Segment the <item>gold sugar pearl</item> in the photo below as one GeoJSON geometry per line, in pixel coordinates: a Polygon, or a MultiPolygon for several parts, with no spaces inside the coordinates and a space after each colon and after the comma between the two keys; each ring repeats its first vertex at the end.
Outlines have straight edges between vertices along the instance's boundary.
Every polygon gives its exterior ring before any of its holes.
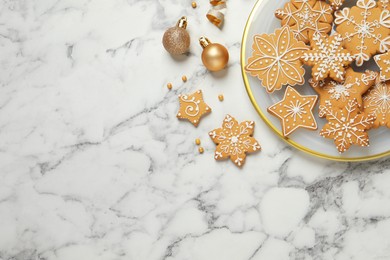
{"type": "Polygon", "coordinates": [[[187,81],[187,78],[184,74],[182,77],[182,81],[185,82],[187,81]]]}
{"type": "Polygon", "coordinates": [[[200,154],[203,154],[204,152],[204,148],[203,147],[199,147],[198,151],[199,151],[200,154]]]}
{"type": "Polygon", "coordinates": [[[221,93],[218,97],[219,101],[221,101],[221,103],[224,99],[224,97],[221,93]]]}
{"type": "Polygon", "coordinates": [[[201,143],[200,139],[198,137],[196,140],[195,138],[195,143],[196,145],[200,145],[201,143]]]}
{"type": "Polygon", "coordinates": [[[191,6],[192,4],[192,8],[196,8],[197,7],[197,3],[196,2],[192,2],[191,6]]]}
{"type": "Polygon", "coordinates": [[[172,85],[173,84],[169,83],[168,82],[167,87],[170,91],[172,89],[172,85]]]}

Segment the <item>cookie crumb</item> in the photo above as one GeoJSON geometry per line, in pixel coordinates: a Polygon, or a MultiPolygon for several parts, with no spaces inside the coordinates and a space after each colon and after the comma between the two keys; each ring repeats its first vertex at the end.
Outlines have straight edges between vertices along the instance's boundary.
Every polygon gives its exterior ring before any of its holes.
{"type": "Polygon", "coordinates": [[[200,145],[201,143],[200,139],[198,137],[196,140],[195,138],[195,143],[196,145],[200,145]]]}
{"type": "Polygon", "coordinates": [[[199,147],[198,151],[199,151],[200,154],[203,154],[204,152],[204,148],[203,147],[199,147]]]}
{"type": "Polygon", "coordinates": [[[220,102],[224,101],[224,97],[221,93],[218,97],[219,101],[222,101],[220,102]]]}

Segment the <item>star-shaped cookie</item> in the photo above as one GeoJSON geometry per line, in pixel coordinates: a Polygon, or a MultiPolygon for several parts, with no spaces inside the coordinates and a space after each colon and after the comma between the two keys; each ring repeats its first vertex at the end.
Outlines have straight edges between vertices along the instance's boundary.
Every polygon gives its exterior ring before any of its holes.
{"type": "Polygon", "coordinates": [[[177,116],[180,119],[185,119],[191,122],[194,126],[198,126],[199,123],[202,116],[211,112],[211,108],[204,102],[202,92],[201,90],[197,90],[195,93],[186,95],[179,95],[180,108],[178,113],[177,116]]]}
{"type": "Polygon", "coordinates": [[[385,83],[383,82],[377,81],[375,86],[369,90],[363,98],[364,108],[364,113],[375,115],[376,119],[373,126],[375,128],[382,126],[386,126],[390,129],[390,83],[389,81],[385,83]]]}
{"type": "Polygon", "coordinates": [[[380,79],[381,81],[385,81],[390,80],[390,53],[389,51],[383,54],[374,56],[374,59],[380,69],[380,79]]]}
{"type": "Polygon", "coordinates": [[[325,138],[333,139],[339,152],[342,153],[348,150],[352,144],[363,146],[369,146],[369,139],[367,131],[372,128],[375,120],[375,116],[370,114],[366,115],[360,111],[358,104],[355,100],[350,100],[343,109],[333,108],[329,106],[325,108],[328,122],[323,128],[319,134],[325,138]]]}
{"type": "Polygon", "coordinates": [[[361,108],[363,103],[362,99],[362,95],[367,92],[370,87],[374,85],[378,74],[377,72],[369,71],[368,70],[364,73],[356,72],[351,68],[346,69],[345,81],[341,82],[341,83],[328,79],[320,81],[310,80],[309,79],[309,83],[313,88],[319,95],[320,99],[320,104],[319,117],[325,117],[326,115],[324,108],[327,106],[331,106],[337,108],[342,108],[351,100],[356,99],[359,106],[361,108]]]}
{"type": "Polygon", "coordinates": [[[312,76],[314,80],[319,81],[329,77],[336,81],[340,82],[344,80],[345,71],[345,67],[351,64],[354,60],[353,55],[342,47],[343,39],[340,34],[335,34],[331,36],[325,35],[315,34],[311,40],[310,39],[310,44],[312,49],[304,53],[301,58],[304,64],[312,66],[312,76]]]}
{"type": "Polygon", "coordinates": [[[289,85],[303,84],[305,71],[302,62],[299,60],[300,56],[309,49],[304,43],[295,39],[292,32],[287,26],[276,30],[275,33],[270,34],[254,35],[253,50],[252,56],[248,60],[248,64],[244,69],[253,76],[257,77],[262,81],[262,85],[266,88],[267,92],[271,93],[282,88],[283,85],[291,84],[289,85]]]}
{"type": "Polygon", "coordinates": [[[262,149],[256,139],[252,137],[254,130],[255,123],[252,121],[245,121],[239,124],[236,119],[227,114],[223,122],[222,127],[209,132],[209,135],[213,141],[217,146],[214,158],[217,160],[221,160],[226,159],[230,157],[231,161],[240,167],[244,164],[246,158],[246,154],[254,152],[262,149]]]}
{"type": "Polygon", "coordinates": [[[299,128],[304,128],[313,130],[317,129],[317,123],[314,117],[313,113],[313,109],[316,103],[318,97],[314,95],[309,95],[307,96],[301,95],[292,87],[288,86],[285,93],[283,100],[269,107],[268,110],[269,113],[277,117],[281,120],[283,133],[285,137],[291,134],[291,133],[299,128]]]}
{"type": "Polygon", "coordinates": [[[315,33],[317,33],[325,35],[330,32],[332,28],[333,16],[333,10],[329,4],[324,1],[314,0],[290,0],[290,2],[286,3],[283,9],[276,9],[275,16],[283,21],[281,21],[282,26],[287,25],[291,27],[293,31],[296,38],[306,43],[309,43],[309,41],[315,33]]]}

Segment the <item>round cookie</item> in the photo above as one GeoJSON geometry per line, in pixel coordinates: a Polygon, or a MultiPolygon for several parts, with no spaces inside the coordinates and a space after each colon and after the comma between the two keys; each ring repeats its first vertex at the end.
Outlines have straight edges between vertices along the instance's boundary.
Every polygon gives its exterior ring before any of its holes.
{"type": "Polygon", "coordinates": [[[390,49],[390,12],[377,7],[377,4],[375,0],[358,0],[355,7],[349,8],[345,8],[339,11],[335,12],[335,17],[336,31],[341,34],[344,40],[344,47],[349,50],[352,54],[356,56],[356,66],[362,66],[364,62],[369,60],[375,53],[382,53],[390,49]]]}
{"type": "Polygon", "coordinates": [[[333,10],[330,5],[323,1],[319,0],[289,0],[291,1],[286,3],[283,9],[276,10],[275,15],[281,22],[282,26],[286,25],[290,26],[296,38],[308,44],[310,40],[315,33],[319,33],[324,35],[329,33],[332,29],[333,15],[333,10]]]}
{"type": "Polygon", "coordinates": [[[304,77],[305,71],[302,62],[299,60],[303,53],[309,49],[304,42],[295,39],[292,32],[288,26],[284,26],[283,28],[277,29],[274,33],[270,34],[255,35],[254,38],[252,55],[248,60],[245,70],[262,81],[262,85],[266,88],[267,92],[271,93],[282,88],[283,85],[293,85],[302,84],[305,82],[304,77]]]}

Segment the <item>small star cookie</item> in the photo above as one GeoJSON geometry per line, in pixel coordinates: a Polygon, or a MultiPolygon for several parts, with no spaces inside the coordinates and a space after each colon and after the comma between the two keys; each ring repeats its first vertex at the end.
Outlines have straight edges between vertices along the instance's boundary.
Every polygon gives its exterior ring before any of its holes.
{"type": "Polygon", "coordinates": [[[179,119],[185,119],[191,122],[194,126],[198,126],[199,123],[202,116],[211,112],[211,108],[204,102],[202,92],[203,91],[199,90],[195,92],[196,93],[185,95],[179,95],[180,108],[178,113],[177,116],[179,119]]]}
{"type": "Polygon", "coordinates": [[[390,129],[390,82],[382,83],[384,82],[377,81],[376,85],[368,91],[366,95],[363,98],[364,108],[364,112],[376,116],[376,119],[373,125],[374,128],[377,128],[381,126],[386,126],[390,129]]]}
{"type": "Polygon", "coordinates": [[[214,158],[217,160],[221,160],[226,159],[230,157],[231,161],[240,167],[244,164],[246,158],[246,154],[254,152],[259,151],[261,148],[258,142],[252,137],[254,130],[255,123],[252,121],[245,121],[239,124],[236,119],[229,115],[227,115],[224,120],[221,128],[216,129],[208,133],[213,141],[217,146],[214,158]]]}
{"type": "Polygon", "coordinates": [[[366,115],[360,111],[358,104],[355,100],[350,100],[345,107],[341,109],[337,108],[333,108],[329,106],[325,108],[328,122],[323,128],[319,134],[325,138],[333,139],[337,148],[340,153],[347,151],[352,144],[363,146],[361,147],[369,146],[369,139],[367,131],[372,128],[375,120],[375,116],[370,114],[366,115]]]}
{"type": "Polygon", "coordinates": [[[286,26],[276,30],[275,33],[270,34],[254,35],[253,51],[252,56],[248,59],[248,63],[245,69],[248,72],[253,76],[257,77],[262,81],[262,85],[266,88],[267,92],[271,93],[282,88],[282,86],[288,84],[293,85],[305,83],[304,77],[305,71],[302,62],[299,60],[300,56],[309,49],[304,43],[295,39],[289,27],[286,26]]]}
{"type": "Polygon", "coordinates": [[[286,137],[299,128],[304,128],[313,130],[317,130],[317,123],[314,117],[313,113],[313,109],[317,101],[318,97],[314,95],[306,96],[301,95],[292,87],[288,86],[285,93],[283,100],[269,107],[268,110],[269,113],[277,117],[281,120],[282,124],[283,135],[286,137]]]}
{"type": "Polygon", "coordinates": [[[377,72],[370,71],[368,70],[364,73],[355,72],[352,68],[348,68],[346,71],[345,81],[339,83],[330,79],[326,79],[321,81],[315,81],[310,78],[309,83],[319,95],[320,99],[320,104],[319,117],[325,117],[326,115],[324,108],[330,106],[337,108],[342,108],[351,100],[356,99],[360,108],[363,105],[362,96],[370,87],[374,85],[378,74],[377,72]]]}
{"type": "Polygon", "coordinates": [[[354,61],[354,58],[349,51],[345,50],[342,46],[343,39],[340,34],[335,34],[331,36],[325,35],[315,34],[310,42],[311,46],[311,50],[306,52],[302,55],[301,59],[305,64],[313,67],[312,72],[312,76],[314,80],[319,81],[324,79],[329,76],[334,80],[340,82],[344,80],[345,69],[344,68],[349,65],[354,61]]]}
{"type": "Polygon", "coordinates": [[[380,69],[380,79],[381,81],[385,81],[390,80],[390,53],[388,50],[386,53],[379,55],[374,56],[374,59],[380,69]]]}
{"type": "Polygon", "coordinates": [[[335,13],[335,17],[336,31],[341,34],[344,40],[344,47],[350,51],[356,58],[356,66],[362,66],[364,62],[369,60],[374,54],[386,52],[390,47],[390,11],[378,8],[375,0],[358,0],[355,7],[349,8],[345,8],[336,12],[335,13]]]}
{"type": "Polygon", "coordinates": [[[323,1],[317,0],[290,0],[290,2],[286,3],[283,9],[276,10],[275,15],[278,19],[281,19],[282,26],[287,25],[291,27],[296,38],[308,44],[314,34],[317,33],[325,35],[329,33],[332,29],[333,15],[333,10],[330,5],[323,1]]]}

